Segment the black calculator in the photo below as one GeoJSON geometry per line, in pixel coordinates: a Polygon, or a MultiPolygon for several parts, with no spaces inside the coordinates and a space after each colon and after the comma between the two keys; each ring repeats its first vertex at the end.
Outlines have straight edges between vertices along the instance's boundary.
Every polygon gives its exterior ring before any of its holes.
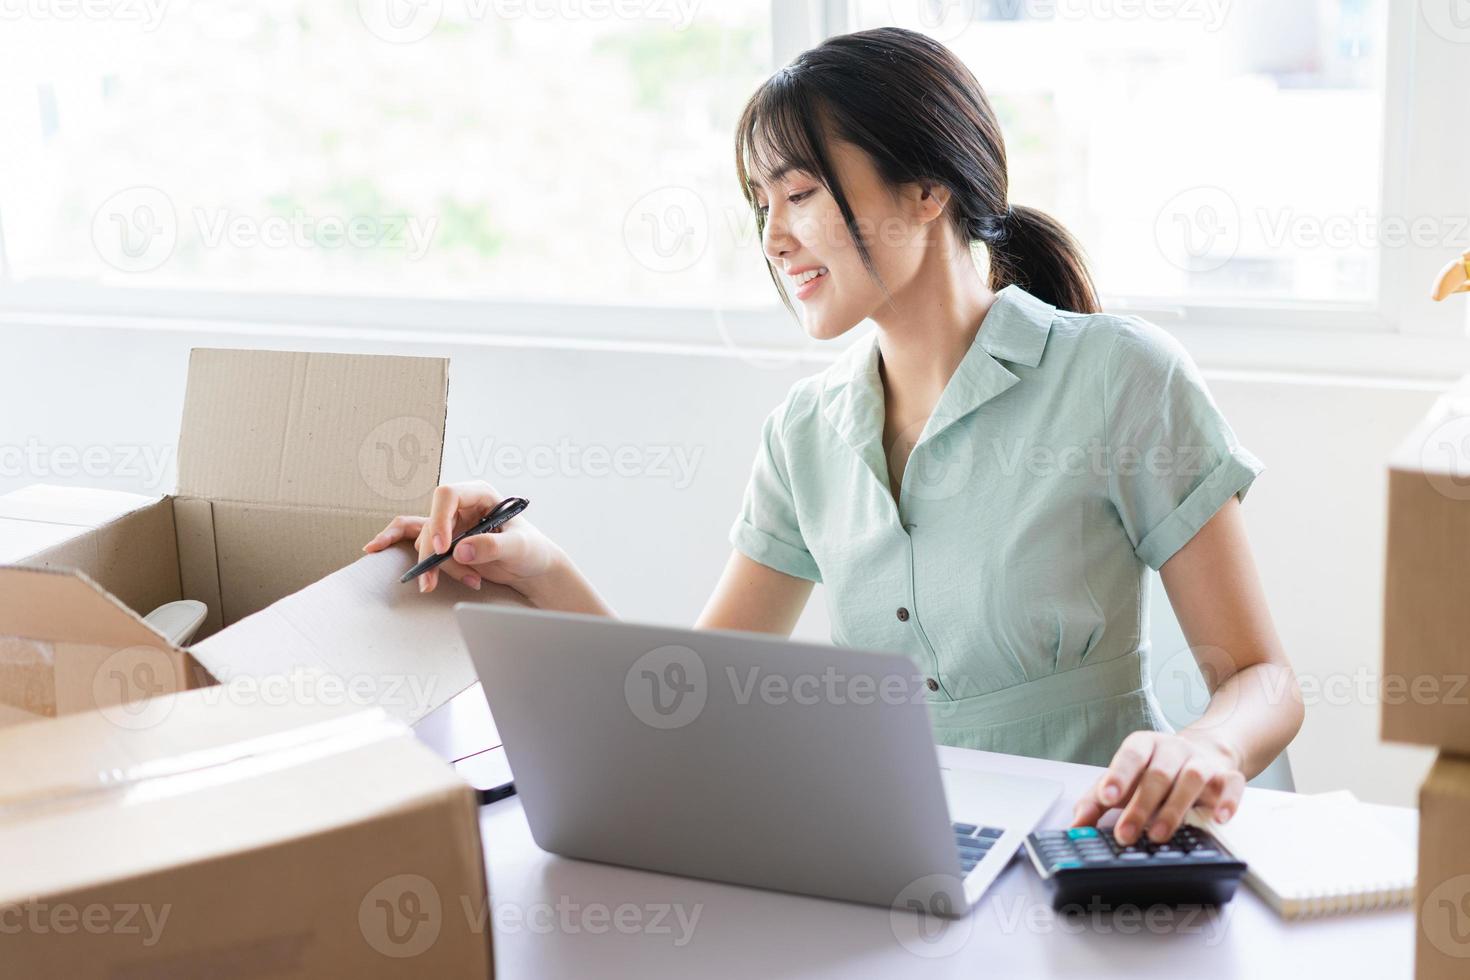
{"type": "Polygon", "coordinates": [[[1025,839],[1025,847],[1036,870],[1052,891],[1052,907],[1059,911],[1126,906],[1222,905],[1230,901],[1247,867],[1205,830],[1186,825],[1180,828],[1168,842],[1155,843],[1145,836],[1129,846],[1116,841],[1111,828],[1079,827],[1034,832],[1025,839]]]}

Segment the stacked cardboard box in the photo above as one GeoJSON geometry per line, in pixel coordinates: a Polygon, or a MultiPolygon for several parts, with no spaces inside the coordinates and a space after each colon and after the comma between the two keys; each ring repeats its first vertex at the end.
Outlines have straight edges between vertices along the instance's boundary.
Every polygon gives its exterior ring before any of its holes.
{"type": "Polygon", "coordinates": [[[198,690],[155,698],[156,719],[145,727],[108,709],[0,728],[0,851],[6,858],[0,889],[0,974],[63,980],[128,977],[486,977],[492,973],[486,884],[474,792],[399,723],[378,710],[294,705],[210,704],[198,690]]]}
{"type": "Polygon", "coordinates": [[[1420,827],[1417,890],[1416,976],[1421,980],[1470,977],[1470,796],[1470,598],[1470,384],[1462,384],[1444,396],[1396,451],[1390,465],[1383,678],[1380,687],[1383,739],[1437,747],[1441,752],[1420,791],[1420,827]]]}
{"type": "Polygon", "coordinates": [[[448,607],[456,600],[521,601],[506,588],[470,592],[452,582],[428,596],[396,580],[415,558],[407,546],[363,557],[360,546],[398,513],[425,513],[440,475],[448,365],[439,359],[198,349],[191,356],[178,459],[178,491],[161,499],[36,487],[0,499],[0,631],[0,831],[7,867],[0,902],[5,968],[27,976],[486,976],[490,969],[484,878],[473,793],[404,728],[475,680],[448,607]],[[144,622],[151,608],[181,598],[201,600],[209,610],[197,644],[181,649],[144,622]]]}

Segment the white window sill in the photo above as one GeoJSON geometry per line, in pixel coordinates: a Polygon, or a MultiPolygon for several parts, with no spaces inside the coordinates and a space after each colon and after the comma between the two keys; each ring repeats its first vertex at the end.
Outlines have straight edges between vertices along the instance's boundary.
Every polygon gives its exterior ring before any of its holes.
{"type": "MultiPolygon", "coordinates": [[[[131,330],[193,334],[205,338],[212,334],[400,345],[480,345],[653,352],[743,359],[761,367],[812,365],[814,371],[829,363],[851,340],[824,343],[810,340],[782,308],[734,310],[352,297],[276,297],[242,294],[86,289],[48,290],[48,296],[13,287],[0,291],[0,326],[131,330]]],[[[1151,311],[1141,307],[1133,311],[1174,333],[1206,373],[1232,372],[1298,376],[1328,383],[1334,378],[1424,383],[1436,387],[1470,373],[1470,336],[1409,335],[1374,328],[1369,320],[1320,313],[1273,319],[1245,311],[1243,323],[1216,309],[1205,323],[1191,323],[1172,310],[1151,311]]]]}

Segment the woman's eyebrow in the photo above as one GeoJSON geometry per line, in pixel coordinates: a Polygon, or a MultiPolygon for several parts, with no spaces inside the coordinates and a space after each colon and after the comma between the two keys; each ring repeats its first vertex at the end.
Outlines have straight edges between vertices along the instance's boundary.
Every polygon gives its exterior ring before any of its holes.
{"type": "MultiPolygon", "coordinates": [[[[788,164],[781,166],[771,173],[768,178],[769,182],[774,184],[778,182],[789,173],[796,171],[794,166],[788,164]]],[[[749,183],[753,192],[764,190],[765,185],[757,178],[753,178],[749,183]]]]}

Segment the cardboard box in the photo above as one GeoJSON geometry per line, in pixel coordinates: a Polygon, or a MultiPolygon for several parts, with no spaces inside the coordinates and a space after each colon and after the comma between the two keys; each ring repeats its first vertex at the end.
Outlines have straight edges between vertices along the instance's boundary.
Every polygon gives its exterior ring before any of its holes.
{"type": "Polygon", "coordinates": [[[154,699],[161,712],[149,726],[116,725],[110,711],[94,712],[0,729],[0,851],[6,858],[0,885],[0,974],[32,978],[253,977],[487,977],[492,971],[484,864],[474,792],[403,727],[376,709],[207,704],[201,690],[154,699]]]}
{"type": "Polygon", "coordinates": [[[1441,753],[1420,790],[1419,863],[1416,890],[1416,980],[1461,980],[1470,974],[1470,841],[1465,832],[1470,826],[1470,758],[1441,753]]]}
{"type": "Polygon", "coordinates": [[[1445,395],[1392,455],[1389,472],[1384,628],[1384,670],[1380,685],[1382,739],[1428,745],[1470,755],[1470,386],[1463,384],[1445,395]]]}
{"type": "MultiPolygon", "coordinates": [[[[442,359],[197,349],[192,352],[178,456],[179,490],[147,503],[33,491],[0,499],[0,539],[43,541],[46,545],[0,570],[0,724],[145,701],[158,694],[286,673],[365,680],[367,687],[415,680],[430,687],[428,701],[386,695],[379,703],[412,722],[474,681],[448,607],[454,600],[524,601],[510,589],[488,585],[477,593],[450,581],[427,597],[396,579],[414,560],[407,547],[363,558],[360,546],[399,513],[426,513],[441,468],[448,365],[442,359]],[[202,600],[210,610],[194,648],[177,649],[140,619],[152,608],[182,598],[202,600]]],[[[237,701],[262,700],[241,688],[228,694],[237,701]]]]}

